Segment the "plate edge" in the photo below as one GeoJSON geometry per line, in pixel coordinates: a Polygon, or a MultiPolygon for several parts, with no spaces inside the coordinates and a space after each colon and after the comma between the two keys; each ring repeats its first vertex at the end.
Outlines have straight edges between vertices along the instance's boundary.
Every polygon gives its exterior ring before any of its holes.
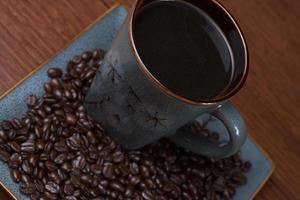
{"type": "Polygon", "coordinates": [[[269,161],[271,166],[271,170],[269,172],[267,176],[264,180],[251,196],[250,199],[251,200],[253,200],[258,194],[262,189],[270,178],[274,172],[276,167],[274,163],[274,162],[269,155],[256,141],[252,136],[248,134],[248,137],[256,146],[266,157],[269,161]]]}

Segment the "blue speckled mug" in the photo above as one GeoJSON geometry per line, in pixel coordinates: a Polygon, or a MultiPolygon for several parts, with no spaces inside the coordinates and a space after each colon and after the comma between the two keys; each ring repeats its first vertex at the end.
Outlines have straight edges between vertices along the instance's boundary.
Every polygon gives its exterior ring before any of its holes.
{"type": "Polygon", "coordinates": [[[190,3],[206,12],[218,25],[225,36],[232,50],[233,66],[232,78],[225,92],[215,98],[204,101],[197,101],[183,97],[170,90],[157,79],[147,68],[140,57],[135,45],[133,34],[133,24],[137,11],[153,1],[138,0],[129,14],[112,45],[111,49],[108,51],[94,80],[86,98],[85,104],[89,113],[107,129],[109,134],[123,147],[129,149],[138,149],[163,137],[167,137],[177,144],[194,152],[203,155],[211,157],[224,157],[229,156],[239,151],[246,138],[246,130],[244,122],[240,114],[231,104],[228,99],[239,91],[243,85],[246,79],[248,70],[247,48],[241,32],[237,24],[225,8],[217,2],[213,0],[206,1],[186,0],[186,2],[190,3]],[[200,115],[208,113],[220,120],[228,130],[229,138],[229,142],[225,144],[213,144],[200,136],[182,131],[177,131],[179,128],[192,121],[200,115]]]}

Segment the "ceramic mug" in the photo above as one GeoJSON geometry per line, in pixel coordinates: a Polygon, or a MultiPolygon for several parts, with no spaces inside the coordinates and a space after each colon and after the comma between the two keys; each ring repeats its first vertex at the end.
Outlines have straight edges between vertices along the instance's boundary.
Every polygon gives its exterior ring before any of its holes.
{"type": "Polygon", "coordinates": [[[240,114],[228,100],[241,89],[247,77],[248,67],[247,48],[242,34],[236,22],[226,9],[216,1],[212,0],[196,1],[198,0],[185,0],[204,11],[217,23],[224,34],[232,50],[234,61],[232,80],[227,88],[228,89],[216,98],[204,101],[197,101],[186,98],[176,94],[165,86],[150,73],[140,57],[135,45],[133,34],[133,24],[137,11],[153,1],[138,0],[133,7],[101,64],[85,100],[85,104],[89,114],[99,122],[108,130],[108,134],[113,138],[123,147],[129,149],[137,149],[166,136],[178,145],[188,149],[199,154],[211,157],[227,157],[239,151],[246,138],[246,131],[245,124],[240,114]],[[191,133],[179,132],[177,130],[204,113],[208,113],[222,121],[228,132],[230,140],[227,144],[213,144],[199,136],[191,133]]]}

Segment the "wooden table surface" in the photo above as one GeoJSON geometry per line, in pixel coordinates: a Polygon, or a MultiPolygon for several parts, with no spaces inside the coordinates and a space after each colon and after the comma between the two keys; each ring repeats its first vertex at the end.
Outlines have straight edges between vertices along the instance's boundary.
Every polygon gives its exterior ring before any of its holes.
{"type": "MultiPolygon", "coordinates": [[[[294,0],[233,0],[219,0],[233,13],[245,34],[250,53],[250,73],[246,85],[240,93],[232,99],[234,103],[243,114],[247,123],[250,135],[266,150],[275,163],[276,171],[259,194],[256,199],[263,200],[287,199],[291,200],[300,199],[300,83],[300,0],[294,0]]],[[[4,0],[0,0],[0,93],[4,93],[8,89],[34,69],[51,57],[69,42],[73,38],[98,17],[115,4],[116,0],[4,0]]],[[[132,5],[132,0],[121,1],[128,6],[132,5]]]]}

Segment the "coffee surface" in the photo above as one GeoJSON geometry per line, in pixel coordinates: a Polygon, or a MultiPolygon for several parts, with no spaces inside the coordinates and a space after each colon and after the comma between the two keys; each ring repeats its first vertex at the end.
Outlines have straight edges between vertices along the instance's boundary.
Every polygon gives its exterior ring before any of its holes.
{"type": "Polygon", "coordinates": [[[232,69],[231,70],[232,62],[230,48],[227,44],[225,38],[216,24],[210,17],[201,10],[188,3],[176,1],[156,1],[144,7],[136,14],[133,27],[134,41],[140,57],[147,68],[155,78],[170,90],[176,94],[192,100],[209,100],[217,96],[223,91],[230,81],[232,69]]]}

